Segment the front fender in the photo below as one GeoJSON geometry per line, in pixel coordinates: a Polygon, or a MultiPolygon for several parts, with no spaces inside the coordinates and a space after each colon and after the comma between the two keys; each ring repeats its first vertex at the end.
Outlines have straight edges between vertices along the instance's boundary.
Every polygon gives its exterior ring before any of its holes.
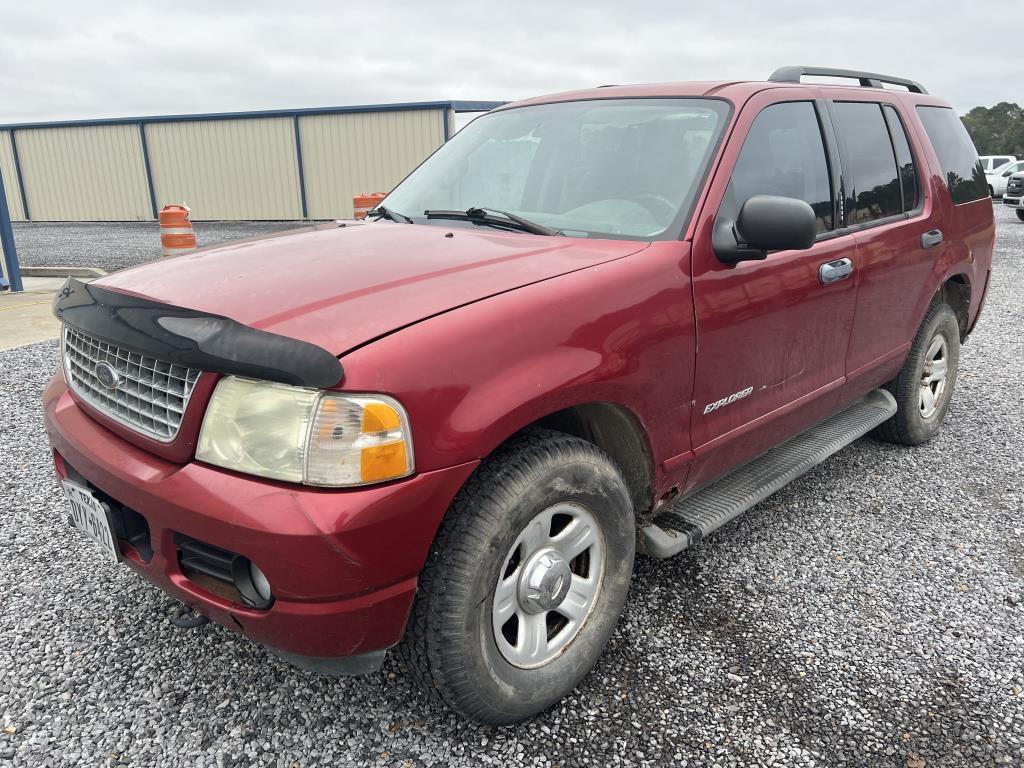
{"type": "Polygon", "coordinates": [[[482,458],[517,431],[543,417],[573,405],[596,402],[618,403],[632,414],[646,434],[658,479],[659,460],[689,450],[688,425],[695,348],[692,300],[689,278],[689,244],[682,242],[657,243],[632,256],[537,283],[446,312],[392,334],[345,356],[346,390],[384,392],[400,400],[410,413],[417,470],[427,471],[482,458]]]}

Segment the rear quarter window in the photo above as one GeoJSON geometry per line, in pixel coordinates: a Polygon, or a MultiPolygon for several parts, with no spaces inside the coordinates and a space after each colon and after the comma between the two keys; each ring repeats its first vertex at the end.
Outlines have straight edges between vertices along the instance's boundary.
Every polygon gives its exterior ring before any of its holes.
{"type": "Polygon", "coordinates": [[[981,161],[963,123],[952,109],[943,107],[918,106],[917,110],[946,178],[947,185],[954,204],[960,204],[990,197],[981,161]]]}

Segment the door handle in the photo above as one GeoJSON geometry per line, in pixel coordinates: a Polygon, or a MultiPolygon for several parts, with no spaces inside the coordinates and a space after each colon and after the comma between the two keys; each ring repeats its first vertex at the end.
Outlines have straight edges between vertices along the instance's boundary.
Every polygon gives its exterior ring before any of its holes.
{"type": "Polygon", "coordinates": [[[826,285],[846,279],[852,274],[854,268],[852,261],[848,258],[843,258],[832,261],[820,265],[819,270],[819,279],[822,285],[826,285]]]}
{"type": "Polygon", "coordinates": [[[921,235],[921,246],[925,249],[931,248],[938,245],[943,242],[944,236],[941,230],[937,229],[933,229],[921,235]]]}

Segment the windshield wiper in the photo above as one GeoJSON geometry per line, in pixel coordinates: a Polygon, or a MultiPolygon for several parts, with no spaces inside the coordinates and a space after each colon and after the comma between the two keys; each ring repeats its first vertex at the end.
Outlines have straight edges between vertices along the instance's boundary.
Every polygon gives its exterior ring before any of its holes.
{"type": "Polygon", "coordinates": [[[397,222],[403,222],[409,224],[415,223],[410,217],[388,208],[382,205],[379,205],[367,212],[367,217],[374,216],[381,218],[385,218],[397,222]]]}
{"type": "Polygon", "coordinates": [[[465,211],[449,210],[425,210],[424,215],[429,219],[444,219],[463,220],[502,228],[513,229],[533,234],[548,236],[559,235],[559,231],[529,220],[512,213],[492,208],[478,207],[471,207],[465,211]]]}

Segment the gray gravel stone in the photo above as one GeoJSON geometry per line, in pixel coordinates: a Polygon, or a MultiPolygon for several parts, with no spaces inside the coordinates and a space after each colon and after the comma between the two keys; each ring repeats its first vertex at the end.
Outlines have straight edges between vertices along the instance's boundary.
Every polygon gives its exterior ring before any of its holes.
{"type": "MultiPolygon", "coordinates": [[[[87,266],[98,267],[109,272],[159,258],[161,254],[159,226],[156,222],[72,223],[23,222],[13,224],[19,260],[23,266],[87,266]]],[[[266,222],[198,222],[193,225],[199,247],[310,225],[309,222],[290,221],[266,222]]]]}
{"type": "MultiPolygon", "coordinates": [[[[163,617],[171,601],[126,568],[105,564],[94,547],[65,526],[65,503],[55,484],[40,415],[39,394],[57,364],[56,344],[46,342],[0,354],[0,763],[18,766],[124,765],[129,766],[587,766],[948,766],[1021,765],[1024,752],[1024,452],[1024,387],[1019,372],[1024,350],[1023,224],[1001,207],[994,279],[980,326],[963,350],[960,380],[946,426],[933,444],[910,450],[862,439],[689,552],[669,561],[639,560],[629,606],[598,667],[561,705],[519,727],[490,730],[459,722],[420,693],[394,659],[369,678],[332,680],[313,677],[279,662],[253,643],[214,625],[191,633],[175,630],[163,617]]],[[[118,233],[114,250],[129,250],[118,233]]]]}

